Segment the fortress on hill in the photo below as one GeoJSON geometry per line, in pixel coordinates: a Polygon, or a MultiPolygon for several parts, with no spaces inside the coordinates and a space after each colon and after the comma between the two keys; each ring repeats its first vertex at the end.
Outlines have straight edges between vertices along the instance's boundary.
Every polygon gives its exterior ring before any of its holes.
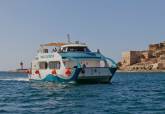
{"type": "Polygon", "coordinates": [[[151,44],[149,45],[147,50],[139,51],[131,51],[123,52],[122,55],[122,59],[119,63],[119,66],[120,70],[135,71],[144,71],[165,70],[165,41],[157,44],[151,44]]]}

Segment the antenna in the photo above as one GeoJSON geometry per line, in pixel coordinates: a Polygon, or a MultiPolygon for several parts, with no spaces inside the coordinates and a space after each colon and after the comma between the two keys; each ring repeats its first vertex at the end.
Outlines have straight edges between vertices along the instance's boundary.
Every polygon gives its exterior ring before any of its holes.
{"type": "Polygon", "coordinates": [[[70,34],[67,34],[67,37],[68,43],[71,43],[70,38],[70,34]]]}

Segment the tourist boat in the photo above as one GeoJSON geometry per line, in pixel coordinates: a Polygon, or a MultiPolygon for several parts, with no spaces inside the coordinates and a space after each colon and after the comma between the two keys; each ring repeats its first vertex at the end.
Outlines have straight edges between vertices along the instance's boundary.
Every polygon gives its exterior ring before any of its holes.
{"type": "Polygon", "coordinates": [[[78,42],[70,43],[72,42],[64,43],[51,43],[40,45],[37,56],[35,58],[32,62],[31,71],[29,75],[29,79],[32,80],[40,80],[60,83],[63,82],[67,82],[88,83],[109,83],[111,80],[117,69],[117,65],[116,64],[112,59],[108,58],[101,54],[101,53],[98,49],[96,52],[92,52],[85,43],[81,43],[77,41],[78,42]]]}

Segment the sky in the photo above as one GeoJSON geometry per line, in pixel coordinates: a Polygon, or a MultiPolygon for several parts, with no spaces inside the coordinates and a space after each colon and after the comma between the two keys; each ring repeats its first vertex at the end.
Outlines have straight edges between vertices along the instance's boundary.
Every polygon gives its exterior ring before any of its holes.
{"type": "Polygon", "coordinates": [[[157,43],[165,41],[165,0],[0,0],[0,67],[0,71],[5,70],[11,70],[19,68],[19,64],[22,60],[24,63],[24,67],[29,67],[32,60],[36,55],[37,50],[40,44],[51,42],[62,42],[67,41],[67,34],[69,33],[72,41],[78,40],[82,42],[86,42],[90,48],[94,51],[100,49],[103,54],[114,59],[115,61],[119,61],[121,58],[121,54],[123,51],[136,50],[142,50],[147,49],[148,45],[153,43],[157,43]]]}

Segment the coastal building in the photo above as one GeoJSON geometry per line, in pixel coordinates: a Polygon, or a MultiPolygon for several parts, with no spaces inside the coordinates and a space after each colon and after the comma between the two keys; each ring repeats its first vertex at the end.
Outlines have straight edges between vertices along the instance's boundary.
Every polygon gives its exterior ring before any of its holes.
{"type": "Polygon", "coordinates": [[[149,51],[154,51],[158,50],[160,46],[158,45],[160,44],[150,44],[148,48],[149,51]]]}
{"type": "Polygon", "coordinates": [[[155,69],[165,69],[165,41],[157,44],[151,44],[149,45],[147,50],[143,51],[131,51],[123,52],[122,55],[122,59],[120,63],[121,63],[121,67],[125,68],[134,69],[144,69],[142,68],[146,69],[147,68],[148,70],[148,67],[143,67],[144,65],[153,66],[152,68],[155,69]]]}
{"type": "Polygon", "coordinates": [[[160,44],[160,48],[163,49],[161,48],[165,49],[165,41],[161,43],[160,44]]]}
{"type": "Polygon", "coordinates": [[[149,51],[129,51],[127,52],[123,52],[122,55],[122,62],[121,63],[126,66],[132,65],[140,62],[145,62],[150,58],[152,57],[152,53],[149,51]]]}
{"type": "Polygon", "coordinates": [[[158,69],[165,69],[165,54],[163,56],[162,54],[159,58],[158,67],[158,69]]]}
{"type": "Polygon", "coordinates": [[[134,64],[138,62],[139,62],[139,52],[137,51],[130,51],[126,52],[123,52],[122,55],[122,62],[121,63],[125,66],[133,65],[134,64]]]}

